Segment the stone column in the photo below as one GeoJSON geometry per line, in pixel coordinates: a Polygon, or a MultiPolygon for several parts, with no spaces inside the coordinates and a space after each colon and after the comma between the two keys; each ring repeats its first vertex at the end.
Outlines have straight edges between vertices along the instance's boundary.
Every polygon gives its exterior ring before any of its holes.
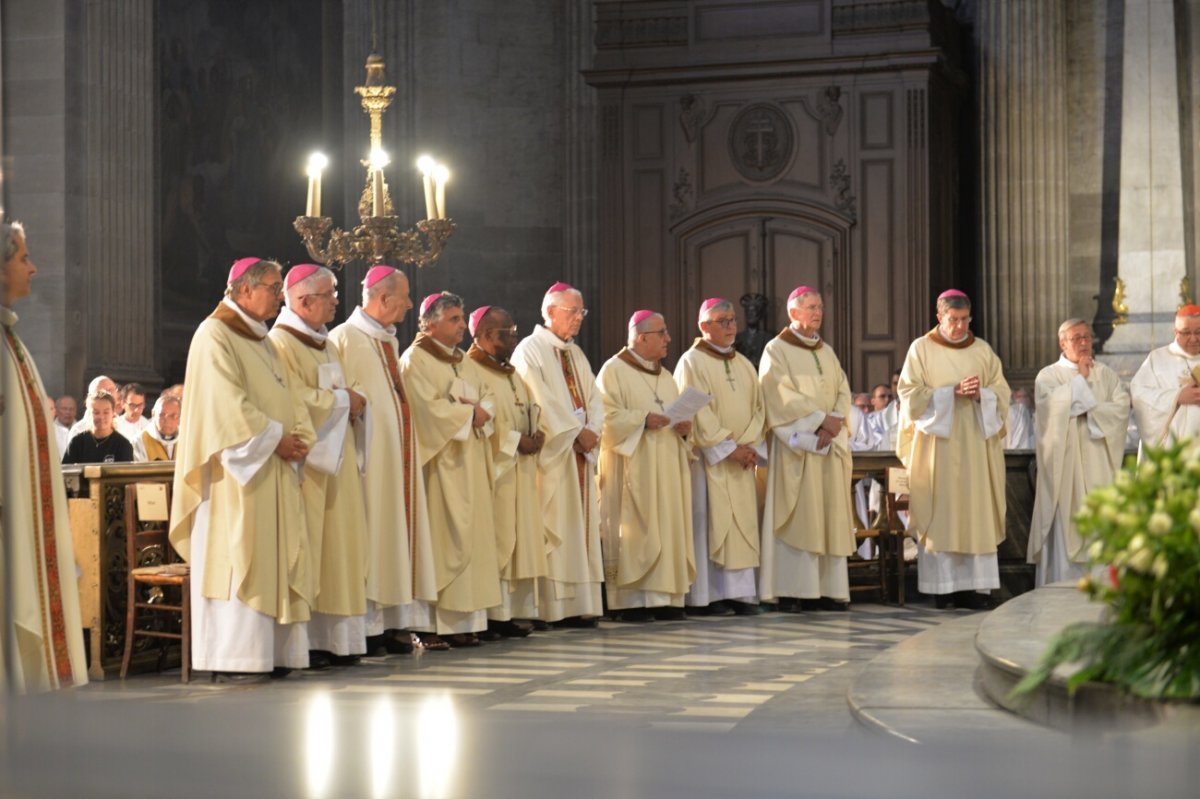
{"type": "Polygon", "coordinates": [[[1182,303],[1180,284],[1186,274],[1186,257],[1177,64],[1173,0],[1142,0],[1125,7],[1122,100],[1122,129],[1118,274],[1124,283],[1128,322],[1118,326],[1105,346],[1109,362],[1123,374],[1132,374],[1150,349],[1171,342],[1175,309],[1182,303]]]}
{"type": "Polygon", "coordinates": [[[1012,383],[1031,383],[1038,370],[1058,357],[1057,326],[1067,314],[1067,151],[1065,21],[1064,0],[983,0],[978,11],[981,166],[980,187],[982,296],[976,300],[982,307],[986,322],[980,333],[994,346],[1012,383]]]}
{"type": "Polygon", "coordinates": [[[87,2],[84,13],[85,71],[82,77],[82,113],[86,113],[87,126],[81,131],[86,160],[82,186],[83,212],[77,222],[86,224],[86,243],[76,259],[82,271],[67,278],[86,282],[85,305],[80,309],[87,321],[86,378],[102,372],[121,382],[136,380],[154,385],[161,381],[154,362],[158,305],[156,141],[155,114],[156,95],[154,25],[154,0],[127,0],[121,3],[87,2]]]}

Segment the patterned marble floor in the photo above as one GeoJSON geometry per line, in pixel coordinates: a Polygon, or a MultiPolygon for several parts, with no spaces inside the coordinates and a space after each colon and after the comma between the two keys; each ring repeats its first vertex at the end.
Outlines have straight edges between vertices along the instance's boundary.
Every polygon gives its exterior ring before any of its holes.
{"type": "Polygon", "coordinates": [[[558,630],[533,634],[529,638],[488,643],[478,648],[365,659],[356,667],[297,673],[266,685],[235,687],[211,684],[203,673],[189,685],[179,684],[177,672],[131,676],[130,680],[90,684],[76,695],[82,701],[110,702],[133,699],[143,702],[190,703],[292,703],[304,701],[318,691],[326,691],[338,703],[384,695],[407,705],[431,696],[450,696],[461,709],[522,716],[588,714],[651,728],[715,731],[792,731],[846,733],[858,730],[846,704],[846,689],[867,661],[883,650],[919,632],[963,614],[914,604],[904,608],[857,603],[850,612],[770,613],[755,617],[691,618],[685,621],[627,624],[605,621],[596,630],[558,630]]]}

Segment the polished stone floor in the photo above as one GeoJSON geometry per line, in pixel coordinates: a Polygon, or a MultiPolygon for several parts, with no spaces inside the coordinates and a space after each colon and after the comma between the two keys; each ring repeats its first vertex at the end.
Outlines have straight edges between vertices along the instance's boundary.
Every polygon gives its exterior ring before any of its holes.
{"type": "Polygon", "coordinates": [[[505,714],[580,714],[615,717],[650,728],[756,732],[818,730],[831,735],[858,731],[846,701],[847,688],[869,659],[897,643],[967,612],[912,605],[901,607],[856,603],[850,612],[769,613],[752,617],[694,617],[684,621],[632,624],[604,621],[598,629],[537,632],[526,638],[490,642],[476,648],[364,659],[358,666],[296,673],[265,685],[234,687],[210,684],[206,673],[198,673],[190,685],[179,684],[177,672],[134,675],[127,680],[91,684],[77,694],[80,700],[210,703],[283,703],[304,701],[317,690],[328,691],[333,699],[385,694],[402,701],[447,694],[461,707],[505,714]]]}

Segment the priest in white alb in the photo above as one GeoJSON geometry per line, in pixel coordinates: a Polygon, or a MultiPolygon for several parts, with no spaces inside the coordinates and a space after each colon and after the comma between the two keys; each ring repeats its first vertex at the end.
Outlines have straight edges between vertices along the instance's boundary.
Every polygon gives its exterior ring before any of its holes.
{"type": "Polygon", "coordinates": [[[1174,322],[1174,341],[1165,346],[1152,350],[1134,376],[1130,384],[1133,410],[1143,446],[1167,446],[1180,439],[1192,438],[1200,434],[1200,305],[1185,305],[1178,309],[1174,322]]]}
{"type": "Polygon", "coordinates": [[[544,296],[541,309],[544,323],[518,345],[511,360],[541,411],[541,422],[546,438],[538,459],[540,500],[548,538],[547,562],[549,574],[539,590],[539,619],[565,626],[594,627],[603,611],[601,592],[603,573],[599,532],[599,507],[594,476],[605,409],[588,359],[575,341],[587,312],[581,292],[562,281],[551,286],[544,296]]]}
{"type": "Polygon", "coordinates": [[[177,444],[169,540],[191,565],[192,667],[234,683],[266,679],[274,671],[309,666],[306,624],[316,587],[311,568],[301,487],[302,464],[315,438],[305,405],[289,383],[287,367],[267,338],[266,321],[277,315],[284,286],[279,263],[251,257],[237,260],[229,271],[225,297],[192,336],[186,368],[187,404],[177,444]]]}
{"type": "Polygon", "coordinates": [[[999,359],[988,344],[970,333],[971,303],[963,292],[951,288],[937,298],[937,328],[910,344],[897,390],[901,401],[901,426],[896,454],[908,470],[910,494],[909,532],[918,542],[918,587],[921,592],[934,595],[938,607],[985,608],[992,604],[988,593],[999,587],[997,548],[1005,536],[1005,491],[1004,438],[1010,391],[999,359]]]}
{"type": "Polygon", "coordinates": [[[479,373],[495,400],[495,430],[491,440],[495,479],[493,498],[498,561],[500,569],[500,604],[488,610],[488,631],[507,637],[524,637],[533,629],[524,620],[538,618],[538,584],[547,576],[547,532],[538,491],[537,457],[545,440],[545,433],[540,429],[541,409],[533,400],[525,383],[509,361],[518,341],[516,326],[510,313],[503,308],[484,305],[471,313],[469,327],[473,341],[466,355],[479,367],[479,373]]]}
{"type": "Polygon", "coordinates": [[[462,298],[447,292],[427,296],[420,306],[419,335],[401,357],[401,374],[412,401],[414,426],[425,479],[437,585],[436,632],[452,646],[476,646],[481,642],[476,634],[487,630],[487,610],[501,603],[492,491],[494,484],[490,437],[494,430],[495,402],[478,366],[458,348],[466,329],[462,298]]]}
{"type": "Polygon", "coordinates": [[[1116,372],[1093,359],[1093,337],[1089,323],[1076,317],[1063,322],[1059,329],[1060,360],[1040,370],[1035,382],[1036,400],[1035,426],[1036,432],[1037,482],[1028,549],[1028,562],[1036,564],[1036,585],[1081,578],[1086,572],[1087,552],[1074,520],[1088,492],[1111,483],[1122,463],[1131,397],[1116,372]]]}
{"type": "Polygon", "coordinates": [[[814,287],[800,286],[788,296],[789,326],[766,345],[759,371],[766,408],[767,425],[772,433],[762,536],[760,595],[764,600],[779,601],[780,610],[791,612],[814,609],[845,610],[850,600],[847,558],[855,548],[850,492],[852,462],[847,421],[851,402],[849,383],[836,355],[819,334],[824,309],[822,296],[814,287]]]}
{"type": "Polygon", "coordinates": [[[336,314],[338,298],[336,277],[329,269],[312,263],[293,266],[285,277],[286,303],[268,336],[287,365],[293,390],[302,397],[316,432],[316,440],[305,461],[303,493],[312,566],[316,588],[308,629],[311,667],[353,665],[366,651],[366,521],[357,445],[366,443],[365,435],[356,439],[355,432],[364,432],[360,419],[366,406],[364,397],[348,385],[339,357],[329,344],[327,324],[336,314]]]}
{"type": "Polygon", "coordinates": [[[0,388],[0,426],[10,457],[0,465],[0,558],[9,557],[7,572],[12,581],[5,593],[11,604],[6,609],[0,599],[0,690],[15,693],[32,693],[83,685],[88,681],[75,562],[67,502],[51,418],[47,412],[47,395],[33,360],[15,330],[18,319],[12,308],[14,302],[29,295],[36,268],[29,255],[24,228],[19,223],[0,221],[0,245],[4,258],[0,281],[0,324],[4,341],[0,357],[0,388]]]}
{"type": "Polygon", "coordinates": [[[368,652],[375,654],[404,654],[412,651],[412,633],[418,633],[426,650],[445,650],[450,647],[434,633],[433,608],[437,595],[425,489],[409,397],[400,374],[396,326],[412,307],[407,276],[393,266],[375,265],[368,270],[362,283],[362,300],[344,323],[331,330],[328,341],[340,357],[347,384],[366,397],[367,409],[363,421],[367,443],[358,453],[364,458],[363,487],[366,510],[366,585],[368,652]]]}
{"type": "Polygon", "coordinates": [[[680,394],[671,374],[660,362],[666,356],[670,339],[664,316],[651,310],[638,310],[628,322],[628,345],[602,366],[596,382],[603,396],[605,414],[600,459],[601,532],[608,608],[616,618],[627,621],[684,618],[684,598],[695,578],[689,463],[691,420],[675,421],[664,412],[680,394]]]}
{"type": "Polygon", "coordinates": [[[755,366],[732,346],[738,330],[735,306],[725,298],[710,298],[700,305],[698,324],[701,335],[680,358],[673,375],[681,391],[691,387],[714,398],[696,414],[690,440],[701,456],[690,463],[692,499],[693,541],[696,578],[685,600],[688,607],[705,607],[710,615],[749,614],[758,613],[756,570],[759,564],[760,536],[760,514],[756,478],[756,465],[766,462],[765,407],[755,366]]]}
{"type": "Polygon", "coordinates": [[[178,438],[178,433],[181,414],[181,401],[179,397],[168,394],[161,394],[155,403],[150,423],[133,442],[134,460],[138,462],[169,461],[174,459],[174,451],[178,438]]]}

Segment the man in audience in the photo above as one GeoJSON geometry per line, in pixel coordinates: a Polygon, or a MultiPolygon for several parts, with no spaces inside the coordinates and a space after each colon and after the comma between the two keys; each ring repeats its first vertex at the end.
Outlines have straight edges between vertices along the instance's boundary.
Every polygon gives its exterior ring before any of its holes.
{"type": "Polygon", "coordinates": [[[181,413],[181,402],[176,396],[163,394],[155,403],[151,424],[133,441],[134,460],[139,462],[152,461],[166,461],[173,460],[181,413]]]}

